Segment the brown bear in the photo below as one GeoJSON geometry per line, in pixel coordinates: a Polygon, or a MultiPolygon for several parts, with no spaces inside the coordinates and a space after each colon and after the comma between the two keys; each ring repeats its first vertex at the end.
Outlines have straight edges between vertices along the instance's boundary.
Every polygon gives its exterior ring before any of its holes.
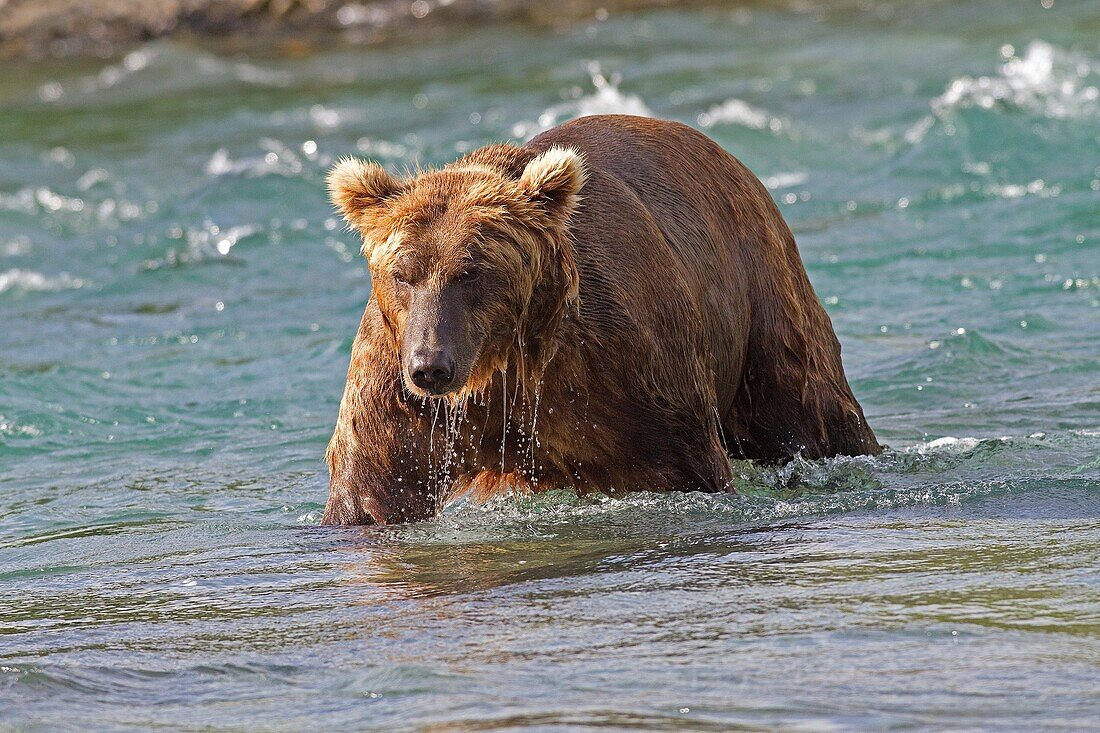
{"type": "Polygon", "coordinates": [[[490,144],[442,168],[401,180],[374,163],[344,158],[327,178],[333,203],[363,240],[374,289],[356,336],[335,432],[329,445],[330,490],[324,524],[393,523],[429,519],[448,501],[469,491],[482,498],[508,490],[574,489],[579,492],[730,491],[731,458],[771,460],[879,453],[881,449],[845,379],[837,337],[808,280],[791,232],[764,186],[745,166],[704,135],[680,123],[612,114],[581,118],[545,132],[524,145],[490,144]]]}

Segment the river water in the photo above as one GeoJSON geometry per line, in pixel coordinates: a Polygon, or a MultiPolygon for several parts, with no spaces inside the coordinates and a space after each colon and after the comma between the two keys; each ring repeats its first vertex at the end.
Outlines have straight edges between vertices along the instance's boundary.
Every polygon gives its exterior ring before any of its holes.
{"type": "Polygon", "coordinates": [[[370,49],[333,46],[294,57],[242,56],[169,42],[149,43],[115,59],[0,66],[0,728],[248,730],[727,730],[739,728],[1093,729],[1100,719],[1100,2],[808,3],[611,15],[550,29],[511,25],[456,30],[370,49]],[[697,125],[764,179],[794,230],[811,278],[838,331],[853,388],[888,451],[880,457],[738,469],[738,496],[636,494],[617,500],[556,495],[454,506],[430,523],[388,528],[319,529],[328,480],[321,458],[335,415],[354,330],[371,286],[354,240],[332,216],[321,182],[334,157],[353,151],[397,167],[444,162],[491,140],[522,139],[563,119],[599,111],[651,114],[697,125]]]}

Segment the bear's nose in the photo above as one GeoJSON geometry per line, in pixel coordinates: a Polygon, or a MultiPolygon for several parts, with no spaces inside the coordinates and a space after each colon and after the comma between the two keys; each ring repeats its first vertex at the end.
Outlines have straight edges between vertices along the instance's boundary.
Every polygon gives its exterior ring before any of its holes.
{"type": "Polygon", "coordinates": [[[410,361],[410,375],[413,382],[417,387],[431,394],[438,395],[443,394],[452,383],[455,373],[455,360],[443,352],[427,353],[419,352],[414,353],[410,361]]]}

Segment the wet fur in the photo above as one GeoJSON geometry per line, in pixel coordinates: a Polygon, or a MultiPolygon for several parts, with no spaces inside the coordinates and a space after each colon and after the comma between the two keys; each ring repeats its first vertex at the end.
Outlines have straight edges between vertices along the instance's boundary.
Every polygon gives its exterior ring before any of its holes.
{"type": "Polygon", "coordinates": [[[731,457],[781,461],[798,453],[807,458],[881,451],[845,378],[832,324],[812,290],[790,231],[765,188],[741,163],[703,135],[678,123],[623,116],[581,118],[546,132],[522,147],[493,144],[442,168],[400,181],[374,164],[343,160],[330,177],[331,198],[363,238],[375,286],[357,334],[336,429],[328,449],[331,483],[324,524],[410,522],[431,517],[451,498],[469,492],[483,499],[511,488],[527,492],[568,486],[582,492],[728,490],[731,457]],[[413,394],[403,376],[400,349],[403,320],[400,294],[386,272],[412,251],[442,282],[466,265],[472,248],[492,262],[496,277],[473,302],[470,326],[482,341],[461,392],[435,400],[413,394]]]}

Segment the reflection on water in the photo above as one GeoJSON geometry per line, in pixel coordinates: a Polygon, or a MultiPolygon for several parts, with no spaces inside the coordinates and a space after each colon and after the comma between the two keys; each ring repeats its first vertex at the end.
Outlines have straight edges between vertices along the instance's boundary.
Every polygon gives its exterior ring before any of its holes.
{"type": "Polygon", "coordinates": [[[98,719],[147,723],[182,705],[197,720],[248,726],[258,715],[283,727],[331,724],[440,720],[462,729],[512,725],[671,726],[688,707],[699,727],[847,721],[851,699],[863,700],[857,723],[874,727],[898,720],[1027,719],[1041,700],[1084,716],[1100,654],[1096,574],[1100,506],[1083,481],[1046,492],[999,492],[955,505],[927,504],[916,496],[894,508],[803,517],[796,521],[733,521],[654,494],[602,503],[600,521],[564,522],[571,505],[557,496],[541,506],[482,508],[419,526],[330,530],[265,522],[233,523],[213,519],[176,525],[110,526],[89,537],[53,538],[51,544],[96,541],[112,551],[78,565],[46,567],[25,555],[5,564],[4,581],[18,593],[0,617],[5,652],[29,660],[4,666],[5,694],[21,709],[51,719],[43,704],[90,704],[98,719]]]}
{"type": "Polygon", "coordinates": [[[377,48],[332,48],[300,58],[248,58],[166,42],[143,45],[120,59],[39,64],[0,77],[0,534],[0,726],[34,729],[665,730],[931,728],[1090,729],[1100,708],[1100,362],[1097,169],[1100,14],[1095,3],[1026,4],[874,2],[679,9],[601,17],[553,29],[498,25],[377,48]],[[767,467],[736,464],[737,495],[579,497],[564,493],[453,504],[437,521],[404,527],[319,529],[327,482],[322,462],[355,326],[370,288],[355,240],[340,227],[323,197],[323,174],[336,156],[356,151],[393,167],[441,163],[487,142],[524,137],[571,116],[602,112],[653,114],[697,125],[746,162],[770,188],[795,232],[811,278],[839,333],[852,385],[888,451],[884,455],[767,467]]]}

